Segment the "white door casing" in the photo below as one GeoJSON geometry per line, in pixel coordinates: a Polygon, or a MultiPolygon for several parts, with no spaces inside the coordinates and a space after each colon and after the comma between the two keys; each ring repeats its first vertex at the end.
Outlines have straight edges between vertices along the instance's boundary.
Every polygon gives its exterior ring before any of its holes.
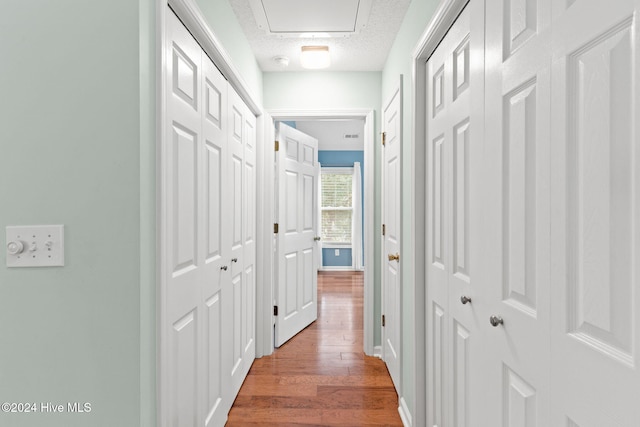
{"type": "Polygon", "coordinates": [[[640,280],[640,108],[640,58],[638,54],[640,2],[632,0],[608,2],[582,0],[573,2],[551,2],[552,31],[551,82],[551,217],[551,420],[549,424],[575,427],[618,426],[637,426],[640,421],[640,357],[639,350],[640,280]]]}
{"type": "Polygon", "coordinates": [[[382,246],[382,305],[381,310],[384,320],[382,330],[382,355],[398,393],[401,393],[401,324],[402,320],[400,311],[402,294],[401,289],[401,243],[402,163],[401,159],[402,139],[402,75],[396,89],[384,105],[382,122],[383,126],[382,171],[382,222],[384,232],[382,246]]]}
{"type": "Polygon", "coordinates": [[[317,319],[317,283],[316,252],[318,248],[314,238],[317,234],[317,209],[318,151],[318,141],[311,137],[280,122],[278,135],[279,149],[277,153],[278,225],[276,260],[278,264],[276,279],[277,286],[276,295],[278,314],[275,319],[275,346],[280,346],[311,323],[317,319]]]}
{"type": "Polygon", "coordinates": [[[218,70],[171,10],[167,9],[166,17],[165,76],[166,109],[160,161],[161,227],[159,240],[162,247],[160,304],[160,423],[164,426],[222,426],[239,388],[254,359],[255,351],[255,278],[253,273],[255,262],[255,204],[246,201],[255,199],[255,118],[235,94],[218,70]],[[234,114],[227,114],[230,110],[242,112],[241,130],[234,114]],[[241,141],[232,140],[235,134],[243,135],[241,141]]]}
{"type": "Polygon", "coordinates": [[[481,187],[483,169],[484,119],[483,89],[484,39],[484,2],[477,0],[471,0],[448,31],[427,62],[425,87],[427,92],[426,118],[427,128],[427,232],[430,238],[427,242],[426,276],[427,280],[426,304],[427,338],[427,426],[474,426],[479,419],[485,421],[481,412],[489,397],[482,392],[488,376],[482,368],[484,347],[479,311],[488,283],[483,273],[480,255],[484,249],[484,231],[481,211],[483,203],[481,187]]]}
{"type": "MultiPolygon", "coordinates": [[[[378,227],[374,227],[374,184],[374,152],[375,148],[374,125],[375,111],[366,109],[360,110],[333,110],[302,111],[294,110],[273,110],[269,112],[273,121],[318,120],[333,120],[356,119],[364,120],[364,187],[365,193],[363,210],[364,224],[364,233],[363,238],[365,242],[372,242],[380,236],[378,227]]],[[[374,348],[374,314],[375,296],[373,279],[376,263],[374,257],[374,244],[366,244],[364,248],[364,338],[364,353],[371,356],[382,353],[374,348]]],[[[268,299],[268,312],[261,316],[262,323],[269,325],[270,330],[273,331],[273,319],[272,314],[274,299],[268,299]],[[267,313],[268,318],[263,315],[267,313]]],[[[275,162],[271,163],[274,157],[271,150],[267,155],[264,167],[265,172],[275,171],[275,162]]],[[[272,122],[264,120],[273,126],[266,125],[265,135],[273,134],[275,126],[272,122]]],[[[267,191],[261,197],[275,201],[274,193],[267,191]]],[[[272,230],[274,220],[264,224],[272,230]]],[[[265,139],[271,141],[276,140],[275,136],[265,139]]],[[[270,183],[275,179],[268,179],[264,182],[270,183]]],[[[275,254],[274,250],[270,249],[269,254],[275,254]]],[[[275,235],[273,240],[275,248],[275,235]]]]}

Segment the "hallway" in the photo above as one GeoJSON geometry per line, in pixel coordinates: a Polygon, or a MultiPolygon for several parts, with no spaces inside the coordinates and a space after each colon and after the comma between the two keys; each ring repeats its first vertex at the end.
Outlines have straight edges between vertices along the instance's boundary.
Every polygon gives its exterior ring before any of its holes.
{"type": "Polygon", "coordinates": [[[358,272],[319,272],[318,277],[318,319],[270,356],[256,359],[230,412],[227,426],[264,425],[282,426],[286,425],[359,426],[402,426],[398,411],[397,396],[384,363],[378,358],[368,357],[363,354],[363,274],[358,272]]]}

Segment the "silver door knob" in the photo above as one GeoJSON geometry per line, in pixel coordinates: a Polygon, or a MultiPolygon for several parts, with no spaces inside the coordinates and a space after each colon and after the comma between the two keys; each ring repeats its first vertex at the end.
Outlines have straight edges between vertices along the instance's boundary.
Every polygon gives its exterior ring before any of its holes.
{"type": "Polygon", "coordinates": [[[496,327],[500,325],[503,325],[504,321],[503,320],[500,316],[496,316],[494,315],[490,317],[490,324],[494,327],[496,327]]]}
{"type": "Polygon", "coordinates": [[[463,295],[460,299],[462,304],[464,305],[468,303],[471,303],[471,298],[463,295]]]}
{"type": "Polygon", "coordinates": [[[226,266],[222,266],[221,265],[220,270],[227,271],[228,267],[225,265],[226,266]]]}

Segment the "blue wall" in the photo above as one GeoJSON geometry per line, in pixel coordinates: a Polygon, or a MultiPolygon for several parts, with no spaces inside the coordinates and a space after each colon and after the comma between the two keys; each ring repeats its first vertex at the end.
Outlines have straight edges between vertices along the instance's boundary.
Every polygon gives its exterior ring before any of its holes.
{"type": "MultiPolygon", "coordinates": [[[[353,167],[354,163],[359,161],[361,169],[361,181],[362,187],[361,191],[362,199],[362,220],[363,227],[362,232],[363,240],[363,244],[362,248],[364,252],[364,169],[364,151],[328,150],[320,150],[318,153],[318,160],[322,167],[353,167]]],[[[323,266],[329,267],[336,266],[352,266],[352,258],[351,249],[347,248],[340,248],[340,254],[337,258],[335,255],[335,248],[323,249],[323,266]]]]}
{"type": "Polygon", "coordinates": [[[328,248],[323,248],[323,266],[330,267],[344,266],[349,267],[353,266],[352,257],[352,252],[351,248],[328,248]],[[337,257],[335,254],[335,249],[339,249],[339,254],[337,257]]]}

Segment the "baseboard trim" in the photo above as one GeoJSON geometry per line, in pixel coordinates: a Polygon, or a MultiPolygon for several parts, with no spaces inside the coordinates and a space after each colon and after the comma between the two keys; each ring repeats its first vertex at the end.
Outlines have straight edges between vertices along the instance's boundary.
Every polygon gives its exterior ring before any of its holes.
{"type": "Polygon", "coordinates": [[[373,356],[382,359],[382,346],[374,346],[373,352],[373,356]]]}
{"type": "Polygon", "coordinates": [[[398,407],[398,411],[402,422],[405,427],[411,427],[412,425],[412,419],[411,414],[404,398],[400,398],[400,406],[398,407]]]}

